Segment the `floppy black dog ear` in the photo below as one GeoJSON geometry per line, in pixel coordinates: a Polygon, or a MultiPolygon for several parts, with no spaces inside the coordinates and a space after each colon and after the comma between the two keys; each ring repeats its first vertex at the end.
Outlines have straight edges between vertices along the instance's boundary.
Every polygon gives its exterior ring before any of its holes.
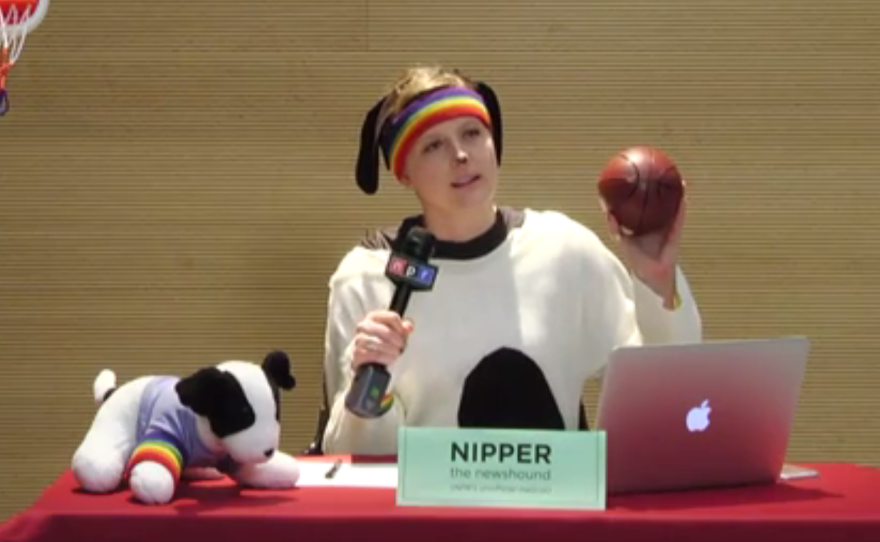
{"type": "Polygon", "coordinates": [[[368,194],[373,194],[378,190],[379,176],[379,137],[377,125],[381,111],[385,102],[384,96],[369,110],[364,119],[361,131],[359,152],[356,169],[356,181],[362,191],[368,194]]]}
{"type": "Polygon", "coordinates": [[[215,367],[208,367],[199,370],[190,376],[182,379],[176,384],[175,389],[182,404],[202,416],[208,417],[217,409],[217,402],[221,400],[229,386],[228,380],[229,376],[215,367]]]}
{"type": "Polygon", "coordinates": [[[502,125],[502,119],[499,100],[493,89],[486,82],[477,82],[474,89],[482,96],[491,118],[492,122],[492,126],[493,138],[496,151],[496,160],[499,165],[501,161],[503,143],[502,138],[503,134],[502,125]]]}
{"type": "Polygon", "coordinates": [[[273,351],[266,356],[263,362],[262,367],[270,382],[285,390],[290,390],[294,388],[296,384],[295,378],[291,372],[291,364],[288,355],[281,351],[273,351]]]}

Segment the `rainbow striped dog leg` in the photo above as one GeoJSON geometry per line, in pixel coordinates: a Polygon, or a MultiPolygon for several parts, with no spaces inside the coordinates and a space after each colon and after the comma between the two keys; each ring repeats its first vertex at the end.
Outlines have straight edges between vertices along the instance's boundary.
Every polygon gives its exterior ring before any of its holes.
{"type": "Polygon", "coordinates": [[[140,442],[132,454],[126,469],[126,479],[130,474],[132,469],[138,464],[145,461],[150,461],[161,464],[170,472],[175,483],[175,488],[179,484],[184,466],[184,458],[178,445],[169,437],[158,435],[149,435],[140,442]]]}

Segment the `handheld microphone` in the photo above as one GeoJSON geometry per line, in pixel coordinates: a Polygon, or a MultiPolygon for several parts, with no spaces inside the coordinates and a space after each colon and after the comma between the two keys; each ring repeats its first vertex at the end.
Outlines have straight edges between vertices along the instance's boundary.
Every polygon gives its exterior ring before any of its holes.
{"type": "MultiPolygon", "coordinates": [[[[438,269],[427,262],[432,255],[435,243],[435,237],[425,229],[417,226],[410,229],[401,250],[392,253],[386,266],[385,274],[396,286],[389,310],[403,316],[412,291],[427,291],[432,289],[438,269]]],[[[391,376],[384,364],[374,362],[359,365],[354,380],[345,401],[346,408],[354,414],[364,418],[374,418],[383,415],[382,404],[391,376]]]]}

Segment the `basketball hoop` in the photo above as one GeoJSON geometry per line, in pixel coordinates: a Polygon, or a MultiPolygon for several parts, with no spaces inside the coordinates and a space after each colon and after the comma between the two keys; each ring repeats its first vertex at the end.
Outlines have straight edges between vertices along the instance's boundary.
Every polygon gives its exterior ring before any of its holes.
{"type": "Polygon", "coordinates": [[[9,109],[9,101],[6,84],[9,73],[22,53],[27,35],[41,23],[48,9],[49,0],[0,0],[0,116],[4,115],[9,109]]]}

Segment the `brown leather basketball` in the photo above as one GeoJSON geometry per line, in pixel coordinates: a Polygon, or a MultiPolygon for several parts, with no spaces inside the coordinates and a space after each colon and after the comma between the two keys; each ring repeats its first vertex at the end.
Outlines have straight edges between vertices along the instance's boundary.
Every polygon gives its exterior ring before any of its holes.
{"type": "Polygon", "coordinates": [[[646,146],[639,146],[626,149],[611,158],[601,172],[598,183],[599,194],[610,213],[616,218],[624,234],[638,236],[663,230],[669,227],[676,218],[683,195],[684,190],[681,176],[673,160],[657,148],[646,146]]]}

